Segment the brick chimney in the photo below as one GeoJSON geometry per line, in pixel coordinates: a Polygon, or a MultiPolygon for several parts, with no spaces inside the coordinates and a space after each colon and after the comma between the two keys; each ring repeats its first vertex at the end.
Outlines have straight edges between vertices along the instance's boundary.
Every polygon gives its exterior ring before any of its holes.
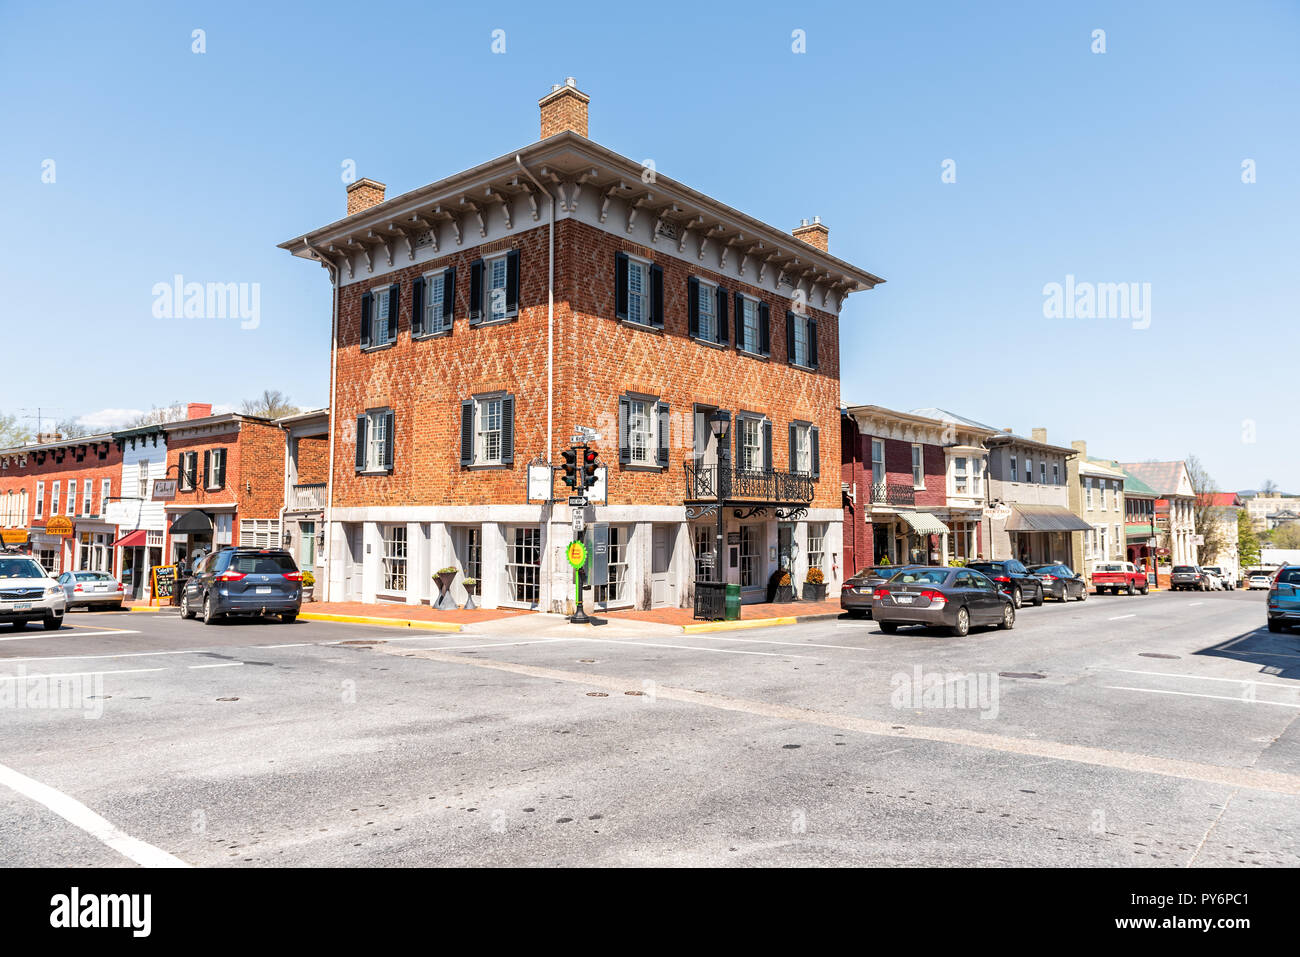
{"type": "Polygon", "coordinates": [[[803,219],[800,226],[791,231],[793,236],[825,252],[829,252],[829,230],[821,221],[819,216],[815,216],[811,225],[807,219],[803,219]]]}
{"type": "Polygon", "coordinates": [[[212,414],[212,404],[208,403],[188,403],[186,416],[187,420],[197,419],[207,417],[212,414]]]}
{"type": "Polygon", "coordinates": [[[540,114],[540,138],[543,139],[566,130],[573,131],[584,137],[588,137],[588,105],[590,97],[576,88],[576,80],[572,77],[567,77],[563,85],[553,85],[551,91],[539,100],[540,114]]]}
{"type": "Polygon", "coordinates": [[[1047,431],[1045,427],[1034,427],[1031,431],[1031,437],[1034,441],[1047,444],[1047,431]]]}
{"type": "Polygon", "coordinates": [[[347,216],[370,208],[384,202],[386,188],[385,184],[366,178],[362,178],[347,185],[347,216]]]}
{"type": "Polygon", "coordinates": [[[57,432],[46,432],[38,433],[35,438],[36,444],[43,445],[60,441],[63,437],[61,433],[57,432]]]}
{"type": "Polygon", "coordinates": [[[1086,460],[1087,456],[1087,444],[1085,440],[1072,440],[1071,445],[1079,454],[1080,460],[1086,460]]]}

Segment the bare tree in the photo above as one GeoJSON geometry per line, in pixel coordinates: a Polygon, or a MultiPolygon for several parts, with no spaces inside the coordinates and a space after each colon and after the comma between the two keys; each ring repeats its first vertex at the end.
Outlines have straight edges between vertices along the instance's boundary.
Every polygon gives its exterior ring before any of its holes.
{"type": "Polygon", "coordinates": [[[180,420],[185,418],[185,405],[178,400],[167,406],[153,406],[149,412],[143,413],[127,423],[124,428],[130,429],[180,420]]]}
{"type": "Polygon", "coordinates": [[[93,430],[83,425],[73,418],[69,418],[58,422],[55,426],[54,431],[65,438],[76,438],[92,434],[93,430]]]}
{"type": "Polygon", "coordinates": [[[1229,543],[1224,521],[1224,509],[1214,504],[1214,496],[1218,492],[1217,485],[1208,471],[1196,456],[1188,455],[1185,463],[1194,494],[1193,517],[1193,535],[1203,536],[1203,544],[1197,548],[1198,564],[1212,562],[1229,543]]]}
{"type": "Polygon", "coordinates": [[[1261,485],[1258,491],[1259,496],[1264,497],[1271,497],[1277,494],[1279,487],[1275,481],[1267,478],[1261,485]]]}
{"type": "Polygon", "coordinates": [[[291,403],[288,396],[278,390],[264,390],[260,397],[252,399],[246,399],[241,403],[240,412],[245,415],[256,416],[269,419],[273,419],[297,413],[301,410],[291,403]]]}
{"type": "Polygon", "coordinates": [[[21,424],[15,415],[0,413],[0,448],[8,448],[20,445],[31,440],[31,430],[21,424]]]}

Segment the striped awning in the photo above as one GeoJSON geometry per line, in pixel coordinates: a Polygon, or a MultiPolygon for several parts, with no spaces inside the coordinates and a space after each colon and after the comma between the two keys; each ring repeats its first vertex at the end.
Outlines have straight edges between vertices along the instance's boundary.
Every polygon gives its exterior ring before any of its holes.
{"type": "Polygon", "coordinates": [[[936,534],[948,534],[950,530],[945,524],[932,514],[927,512],[902,511],[898,513],[916,533],[925,535],[936,534]]]}
{"type": "Polygon", "coordinates": [[[1093,526],[1073,513],[1069,509],[1056,506],[1044,505],[1010,504],[1012,513],[1005,526],[1006,531],[1032,532],[1081,531],[1091,531],[1093,526]]]}

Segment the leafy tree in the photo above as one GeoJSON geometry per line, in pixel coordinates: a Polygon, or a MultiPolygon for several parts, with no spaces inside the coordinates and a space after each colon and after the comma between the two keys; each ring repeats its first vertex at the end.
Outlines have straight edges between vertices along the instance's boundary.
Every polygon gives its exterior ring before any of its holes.
{"type": "Polygon", "coordinates": [[[1249,512],[1244,508],[1238,510],[1237,517],[1238,550],[1239,564],[1242,569],[1257,566],[1260,560],[1260,542],[1249,516],[1249,512]]]}
{"type": "Polygon", "coordinates": [[[245,415],[256,416],[264,418],[273,419],[297,413],[301,409],[291,403],[288,396],[278,390],[264,390],[261,396],[251,399],[246,399],[241,403],[240,412],[245,415]]]}
{"type": "Polygon", "coordinates": [[[1270,541],[1272,547],[1286,549],[1300,549],[1300,521],[1292,521],[1278,527],[1271,532],[1270,541]]]}
{"type": "Polygon", "coordinates": [[[1193,515],[1193,534],[1203,536],[1203,545],[1198,547],[1197,564],[1211,563],[1228,543],[1224,527],[1222,508],[1214,506],[1214,495],[1218,490],[1215,481],[1195,455],[1188,455],[1185,463],[1194,494],[1193,515]]]}
{"type": "Polygon", "coordinates": [[[31,430],[21,424],[15,415],[0,413],[0,448],[8,448],[22,444],[31,440],[31,430]]]}

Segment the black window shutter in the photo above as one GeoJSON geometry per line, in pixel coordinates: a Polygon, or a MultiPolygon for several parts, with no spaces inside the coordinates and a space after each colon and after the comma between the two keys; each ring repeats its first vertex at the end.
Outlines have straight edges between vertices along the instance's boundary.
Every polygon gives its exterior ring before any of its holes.
{"type": "Polygon", "coordinates": [[[394,421],[394,410],[387,410],[385,414],[385,439],[383,451],[383,468],[391,473],[394,466],[394,448],[395,444],[394,421]]]}
{"type": "Polygon", "coordinates": [[[628,313],[628,256],[622,252],[616,252],[615,261],[616,318],[626,321],[628,313]]]}
{"type": "Polygon", "coordinates": [[[766,303],[759,303],[759,330],[760,336],[759,351],[765,356],[770,356],[771,350],[770,319],[770,306],[766,303]]]}
{"type": "Polygon", "coordinates": [[[628,424],[630,405],[630,400],[625,397],[620,397],[618,411],[618,436],[619,462],[624,465],[630,463],[630,446],[628,432],[628,424]]]}
{"type": "Polygon", "coordinates": [[[792,311],[787,311],[785,315],[787,355],[787,362],[791,364],[795,363],[796,356],[795,333],[795,322],[799,320],[792,311]]]}
{"type": "Polygon", "coordinates": [[[227,451],[223,449],[217,455],[215,466],[216,466],[214,485],[218,488],[224,488],[226,483],[226,477],[227,451]]]}
{"type": "Polygon", "coordinates": [[[501,460],[503,464],[512,464],[514,457],[514,395],[507,395],[501,399],[501,460]]]}
{"type": "Polygon", "coordinates": [[[740,292],[735,292],[734,297],[735,310],[734,333],[735,345],[737,349],[748,348],[753,344],[745,342],[744,311],[744,298],[740,292]]]}
{"type": "Polygon", "coordinates": [[[506,303],[506,314],[517,314],[519,305],[519,269],[520,255],[518,250],[511,250],[507,256],[506,303]]]}
{"type": "Polygon", "coordinates": [[[389,289],[387,340],[392,341],[396,339],[398,327],[398,312],[400,296],[400,284],[393,284],[389,289]]]}
{"type": "Polygon", "coordinates": [[[448,267],[444,272],[442,277],[443,285],[443,302],[442,306],[444,329],[449,331],[453,325],[454,317],[455,283],[456,272],[455,267],[448,267]]]}
{"type": "Polygon", "coordinates": [[[461,405],[461,439],[460,462],[462,466],[472,465],[474,445],[474,400],[462,400],[461,405]]]}
{"type": "Polygon", "coordinates": [[[723,344],[728,343],[730,338],[728,328],[728,309],[729,297],[727,291],[719,285],[716,290],[717,332],[716,341],[723,344]]]}
{"type": "Polygon", "coordinates": [[[818,360],[817,337],[816,333],[817,327],[816,319],[810,316],[807,320],[808,350],[808,363],[810,367],[815,368],[818,366],[818,360]]]}
{"type": "Polygon", "coordinates": [[[765,471],[769,472],[773,472],[773,451],[772,446],[773,428],[770,419],[763,422],[762,434],[764,465],[765,471]]]}
{"type": "Polygon", "coordinates": [[[659,402],[656,406],[658,442],[657,455],[658,465],[662,468],[667,468],[669,464],[670,423],[669,404],[665,402],[659,402]]]}
{"type": "Polygon", "coordinates": [[[792,474],[798,470],[798,457],[797,452],[798,446],[797,441],[798,437],[797,432],[797,428],[793,423],[789,427],[789,470],[792,474]]]}
{"type": "Polygon", "coordinates": [[[651,266],[650,270],[651,288],[651,324],[658,328],[663,328],[665,324],[664,309],[663,280],[663,270],[661,266],[656,264],[651,266]]]}
{"type": "Polygon", "coordinates": [[[201,479],[202,487],[206,488],[208,484],[208,478],[210,473],[211,457],[211,450],[204,450],[203,457],[203,463],[201,479]]]}
{"type": "Polygon", "coordinates": [[[360,414],[357,418],[355,461],[355,469],[359,472],[364,470],[366,466],[366,444],[367,418],[365,414],[360,414]]]}
{"type": "Polygon", "coordinates": [[[483,311],[483,280],[484,264],[482,259],[471,262],[469,325],[477,325],[482,321],[483,311]]]}
{"type": "Polygon", "coordinates": [[[423,334],[424,277],[416,277],[412,283],[411,312],[411,333],[413,337],[423,334]]]}
{"type": "Polygon", "coordinates": [[[689,335],[693,337],[699,337],[699,280],[691,276],[688,280],[688,301],[689,335]]]}
{"type": "Polygon", "coordinates": [[[364,349],[370,345],[371,333],[373,296],[370,292],[366,292],[362,295],[361,308],[360,345],[364,349]]]}
{"type": "Polygon", "coordinates": [[[811,427],[811,463],[812,477],[817,480],[820,475],[819,450],[819,432],[817,427],[811,427]]]}

